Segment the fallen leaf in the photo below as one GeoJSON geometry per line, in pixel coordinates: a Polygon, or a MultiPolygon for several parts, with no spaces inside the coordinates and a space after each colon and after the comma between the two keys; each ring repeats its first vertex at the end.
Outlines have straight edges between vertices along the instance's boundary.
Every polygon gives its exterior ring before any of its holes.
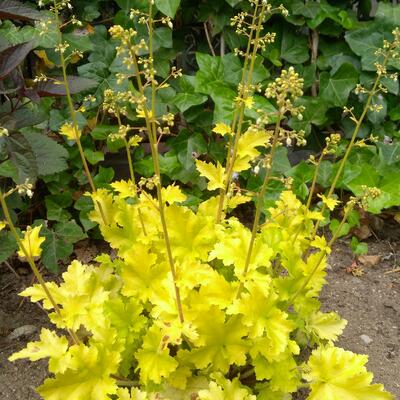
{"type": "Polygon", "coordinates": [[[368,225],[360,225],[362,226],[353,229],[353,234],[360,240],[364,240],[370,237],[372,234],[371,230],[368,225]]]}
{"type": "Polygon", "coordinates": [[[381,256],[379,255],[361,255],[358,257],[358,261],[363,265],[367,267],[372,267],[377,265],[381,260],[381,256]]]}

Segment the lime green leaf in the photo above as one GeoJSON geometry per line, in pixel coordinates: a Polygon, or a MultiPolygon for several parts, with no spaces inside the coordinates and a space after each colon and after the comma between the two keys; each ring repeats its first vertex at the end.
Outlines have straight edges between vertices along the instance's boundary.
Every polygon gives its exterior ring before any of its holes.
{"type": "Polygon", "coordinates": [[[318,338],[325,339],[331,341],[337,340],[337,337],[341,335],[344,329],[347,324],[347,321],[340,318],[338,314],[334,312],[324,313],[319,311],[312,314],[307,322],[307,329],[316,334],[318,338]]]}
{"type": "Polygon", "coordinates": [[[47,329],[43,328],[40,335],[40,341],[28,343],[26,348],[12,355],[9,359],[11,361],[27,358],[32,361],[36,361],[45,358],[50,358],[49,365],[49,371],[53,373],[64,373],[67,367],[66,358],[68,358],[68,340],[64,337],[60,337],[54,332],[47,329]]]}
{"type": "Polygon", "coordinates": [[[392,395],[384,391],[383,385],[377,384],[372,384],[373,375],[366,370],[365,365],[368,360],[368,356],[364,355],[358,355],[340,348],[332,347],[320,347],[312,352],[312,354],[307,364],[308,371],[303,373],[303,377],[310,383],[311,392],[308,398],[310,400],[363,400],[367,399],[376,400],[386,400],[393,399],[392,395]]]}
{"type": "Polygon", "coordinates": [[[256,396],[252,395],[250,391],[242,386],[237,378],[231,381],[222,378],[220,378],[218,383],[213,381],[209,385],[209,389],[205,390],[200,390],[198,394],[200,400],[256,400],[256,396]]]}
{"type": "Polygon", "coordinates": [[[246,361],[246,353],[249,349],[246,340],[242,338],[247,335],[247,329],[243,324],[241,319],[238,315],[230,318],[225,323],[225,313],[217,307],[213,306],[203,315],[200,314],[198,319],[195,324],[198,329],[199,337],[195,342],[196,348],[192,349],[190,353],[190,361],[194,363],[197,368],[205,368],[209,366],[215,371],[227,372],[231,364],[241,365],[245,365],[246,361]]]}
{"type": "Polygon", "coordinates": [[[164,336],[162,331],[157,326],[153,325],[146,334],[142,347],[135,355],[138,362],[138,368],[140,371],[140,379],[144,384],[148,384],[150,381],[158,384],[162,382],[162,379],[168,377],[172,372],[176,370],[178,363],[174,358],[169,355],[168,342],[168,338],[164,336]]]}
{"type": "Polygon", "coordinates": [[[217,189],[222,189],[225,187],[224,182],[225,173],[225,169],[218,161],[216,167],[214,164],[201,161],[202,160],[196,160],[197,169],[200,174],[208,179],[208,184],[207,189],[211,191],[217,189]]]}
{"type": "Polygon", "coordinates": [[[67,399],[84,400],[105,400],[109,399],[108,395],[115,394],[117,389],[116,380],[109,375],[117,373],[119,362],[119,353],[111,351],[105,347],[87,346],[82,344],[73,346],[70,350],[72,359],[71,364],[72,368],[67,369],[65,372],[56,374],[54,378],[46,379],[43,385],[38,388],[39,394],[46,400],[63,400],[67,399]]]}

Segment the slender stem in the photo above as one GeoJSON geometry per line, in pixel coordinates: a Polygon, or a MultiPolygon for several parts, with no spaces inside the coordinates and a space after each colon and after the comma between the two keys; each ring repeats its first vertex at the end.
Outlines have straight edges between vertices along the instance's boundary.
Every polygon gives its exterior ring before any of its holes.
{"type": "MultiPolygon", "coordinates": [[[[327,250],[322,250],[319,258],[315,266],[307,278],[300,287],[291,298],[289,301],[289,307],[298,296],[307,286],[317,271],[321,264],[323,260],[328,254],[327,250]]],[[[352,205],[347,208],[345,213],[340,223],[333,236],[326,246],[329,250],[333,244],[339,236],[342,229],[350,214],[354,207],[354,205],[352,205]]]]}
{"type": "MultiPolygon", "coordinates": [[[[363,122],[368,111],[373,97],[376,93],[376,91],[380,82],[381,77],[379,73],[370,92],[366,103],[362,113],[359,119],[358,119],[354,130],[349,144],[343,157],[341,161],[337,172],[331,185],[327,195],[328,199],[332,195],[335,189],[339,179],[343,171],[348,158],[354,146],[355,141],[360,130],[363,122]]],[[[320,225],[320,221],[317,221],[315,225],[314,232],[314,237],[320,225]]],[[[326,205],[323,204],[321,211],[322,215],[326,209],[326,205]]],[[[388,57],[386,57],[384,61],[383,65],[386,65],[388,61],[388,57]]]]}
{"type": "MultiPolygon", "coordinates": [[[[58,317],[62,318],[60,309],[58,305],[51,294],[39,270],[36,265],[34,260],[24,245],[15,227],[11,218],[7,204],[4,195],[0,190],[0,203],[3,210],[4,215],[8,225],[19,247],[24,254],[27,261],[30,266],[35,277],[43,289],[48,299],[52,305],[58,317]]],[[[79,344],[79,339],[73,331],[68,329],[68,333],[75,344],[79,344]]]]}
{"type": "Polygon", "coordinates": [[[207,21],[205,22],[204,23],[204,29],[206,37],[211,53],[215,58],[216,54],[212,45],[212,44],[208,29],[207,21]]]}
{"type": "MultiPolygon", "coordinates": [[[[65,88],[67,101],[75,135],[75,140],[77,144],[80,156],[87,179],[91,188],[92,193],[96,193],[96,187],[89,168],[84,152],[80,138],[79,132],[79,128],[76,111],[73,102],[69,86],[67,73],[67,69],[64,55],[62,49],[59,50],[64,86],[65,88]]],[[[57,29],[58,41],[61,46],[63,42],[61,28],[60,18],[58,10],[58,5],[57,0],[53,0],[54,7],[54,11],[57,29]]],[[[100,202],[97,202],[98,207],[104,223],[107,224],[107,220],[104,211],[100,202]]]]}
{"type": "MultiPolygon", "coordinates": [[[[240,85],[239,98],[242,99],[248,95],[247,91],[252,82],[255,63],[257,57],[258,45],[266,8],[266,4],[262,5],[260,13],[258,14],[259,3],[257,3],[254,11],[245,58],[242,74],[242,80],[240,85]],[[250,59],[250,65],[247,72],[247,67],[250,59]],[[255,33],[255,38],[253,39],[254,31],[255,33]]],[[[224,207],[225,198],[228,192],[233,176],[233,169],[237,154],[238,145],[244,121],[245,106],[242,100],[239,105],[235,109],[231,131],[234,132],[234,138],[231,138],[229,143],[227,157],[227,168],[225,180],[225,188],[220,190],[220,195],[216,220],[218,224],[221,220],[222,214],[224,207]]]]}
{"type": "Polygon", "coordinates": [[[306,206],[309,210],[311,204],[312,198],[314,194],[316,183],[322,160],[324,156],[324,151],[322,151],[320,156],[316,165],[316,168],[314,174],[313,179],[309,193],[309,196],[306,205],[306,206]]]}
{"type": "MultiPolygon", "coordinates": [[[[155,79],[152,75],[152,88],[151,111],[150,115],[145,103],[143,106],[143,110],[145,115],[146,127],[148,134],[153,161],[155,174],[157,178],[156,186],[160,217],[162,226],[167,255],[174,286],[175,295],[175,299],[177,307],[178,315],[180,322],[184,322],[184,317],[182,304],[180,290],[177,284],[177,277],[175,265],[173,257],[167,224],[165,214],[165,206],[162,195],[162,190],[161,175],[158,154],[158,145],[156,133],[156,125],[155,121],[156,105],[155,93],[156,85],[155,79]]],[[[131,46],[129,52],[136,72],[135,76],[140,94],[145,99],[144,87],[141,79],[139,66],[135,52],[131,46]]],[[[152,4],[150,1],[149,22],[149,56],[151,60],[153,56],[153,35],[152,4]]],[[[151,62],[151,68],[153,68],[153,63],[151,62]]]]}
{"type": "MultiPolygon", "coordinates": [[[[243,278],[247,275],[249,268],[252,255],[254,247],[256,237],[259,226],[262,209],[263,207],[265,194],[272,175],[272,166],[278,143],[279,137],[280,124],[282,117],[280,113],[278,115],[278,119],[275,126],[273,141],[272,145],[271,152],[267,157],[269,158],[269,164],[263,182],[261,189],[258,194],[257,201],[255,216],[253,223],[251,236],[247,253],[246,258],[245,265],[243,273],[243,278]]],[[[244,284],[242,280],[239,286],[236,298],[239,298],[244,284]]]]}

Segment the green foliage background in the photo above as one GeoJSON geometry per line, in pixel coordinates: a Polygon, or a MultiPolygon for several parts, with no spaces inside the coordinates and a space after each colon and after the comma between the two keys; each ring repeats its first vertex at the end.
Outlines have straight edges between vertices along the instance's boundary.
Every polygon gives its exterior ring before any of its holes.
{"type": "MultiPolygon", "coordinates": [[[[48,269],[57,270],[58,261],[71,255],[74,242],[86,237],[88,232],[95,238],[100,234],[87,216],[92,207],[90,198],[83,196],[87,183],[76,148],[54,134],[69,118],[62,86],[47,82],[33,83],[32,78],[41,73],[55,77],[60,75],[59,58],[55,50],[57,35],[54,25],[49,24],[44,35],[42,22],[49,13],[25,2],[19,12],[23,19],[2,12],[9,2],[3,0],[0,4],[0,54],[3,60],[12,53],[11,64],[0,64],[0,78],[3,94],[0,107],[0,125],[9,131],[9,137],[0,137],[0,184],[5,187],[28,180],[36,183],[35,197],[30,201],[13,196],[8,200],[21,226],[47,220],[47,231],[43,259],[48,269]]],[[[268,30],[276,33],[276,41],[258,58],[253,81],[265,86],[278,75],[281,69],[292,65],[305,78],[305,95],[300,101],[306,108],[302,120],[290,120],[291,128],[305,130],[308,142],[307,149],[300,151],[284,147],[280,148],[275,161],[275,174],[294,178],[294,191],[302,200],[307,197],[314,166],[305,162],[309,154],[319,152],[328,133],[341,132],[345,142],[352,132],[353,124],[343,111],[343,107],[353,108],[356,115],[361,112],[365,99],[363,95],[353,93],[357,83],[366,84],[374,79],[375,52],[400,24],[400,7],[388,1],[315,1],[288,0],[281,2],[289,11],[289,16],[273,15],[267,23],[268,30]]],[[[175,135],[165,140],[160,161],[165,180],[182,182],[190,195],[188,202],[195,206],[204,195],[205,181],[196,172],[195,159],[206,154],[209,159],[223,161],[224,147],[211,133],[214,123],[231,121],[233,104],[242,69],[242,61],[233,52],[244,45],[243,41],[230,25],[230,19],[248,5],[246,1],[228,0],[157,0],[156,7],[174,19],[174,31],[162,26],[155,30],[156,67],[159,77],[166,78],[172,64],[182,69],[184,75],[158,94],[158,108],[176,113],[175,135]]],[[[107,32],[109,26],[119,24],[126,28],[134,25],[128,14],[132,8],[144,9],[148,6],[145,0],[90,1],[73,0],[74,13],[83,23],[81,27],[69,25],[63,31],[63,39],[70,45],[68,52],[78,50],[84,54],[82,58],[71,57],[68,68],[72,92],[78,105],[86,110],[78,113],[79,123],[85,134],[82,141],[98,187],[106,186],[116,177],[126,177],[126,166],[118,164],[123,143],[109,140],[109,135],[117,129],[116,122],[99,111],[104,89],[122,90],[133,89],[128,80],[118,81],[117,74],[127,72],[107,32]],[[84,101],[87,94],[95,95],[96,101],[84,101]]],[[[383,107],[379,113],[370,112],[360,134],[360,138],[368,138],[371,134],[379,138],[376,144],[370,143],[352,153],[337,188],[360,195],[362,185],[375,186],[381,189],[382,195],[370,203],[370,211],[375,213],[400,204],[399,84],[388,79],[383,81],[388,93],[373,100],[383,107]]],[[[148,147],[146,142],[134,152],[134,171],[140,176],[151,176],[153,172],[148,147]]],[[[329,186],[342,154],[340,150],[333,158],[323,161],[317,181],[320,191],[329,186]]],[[[245,189],[258,190],[262,177],[248,173],[238,178],[245,189]]],[[[15,251],[15,244],[5,232],[0,238],[7,248],[0,251],[0,262],[15,251]]],[[[261,96],[255,96],[255,107],[275,111],[274,105],[261,96]]],[[[268,190],[267,203],[276,199],[281,189],[280,183],[274,182],[268,190]]],[[[133,108],[128,114],[127,124],[139,124],[133,108]]],[[[146,39],[145,29],[138,24],[135,28],[146,39]]],[[[400,68],[399,63],[390,66],[394,73],[400,68]]],[[[257,117],[248,111],[248,117],[257,117]]]]}

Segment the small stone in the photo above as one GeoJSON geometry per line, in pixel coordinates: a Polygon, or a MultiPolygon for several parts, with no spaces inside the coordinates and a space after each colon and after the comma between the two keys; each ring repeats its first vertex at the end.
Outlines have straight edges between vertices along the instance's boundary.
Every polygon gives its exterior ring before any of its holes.
{"type": "Polygon", "coordinates": [[[6,338],[10,341],[16,340],[20,338],[25,336],[26,337],[31,335],[37,331],[37,327],[33,325],[24,325],[13,330],[6,338]]]}
{"type": "Polygon", "coordinates": [[[365,344],[369,345],[373,341],[368,335],[362,334],[360,337],[365,344]]]}

